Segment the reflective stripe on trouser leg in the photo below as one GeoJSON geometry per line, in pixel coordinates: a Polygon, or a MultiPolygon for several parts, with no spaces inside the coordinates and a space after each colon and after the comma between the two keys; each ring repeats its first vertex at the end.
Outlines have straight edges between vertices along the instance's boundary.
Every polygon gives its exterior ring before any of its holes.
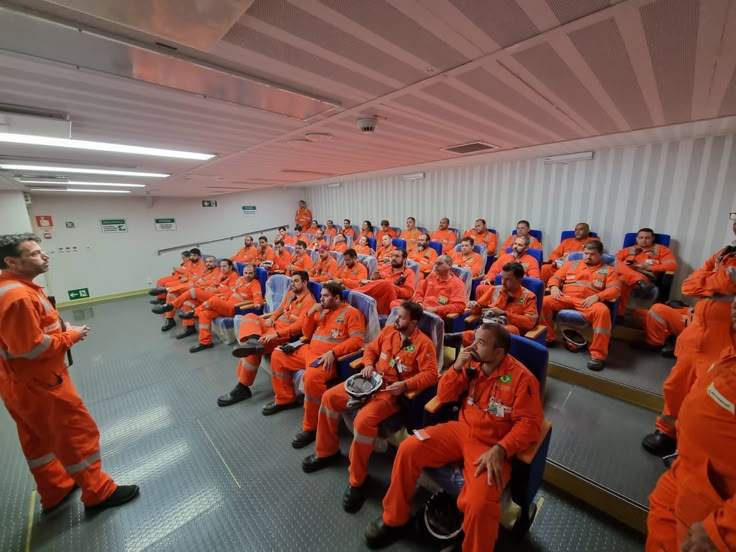
{"type": "Polygon", "coordinates": [[[556,299],[551,296],[545,296],[543,299],[543,306],[541,315],[539,321],[541,325],[545,326],[547,330],[546,335],[546,341],[549,342],[554,341],[555,337],[553,318],[554,312],[568,308],[575,308],[571,301],[562,299],[556,299]]]}
{"type": "Polygon", "coordinates": [[[397,399],[389,393],[380,393],[375,395],[358,411],[354,423],[354,435],[349,455],[350,459],[349,476],[350,484],[354,486],[361,486],[365,481],[368,474],[368,463],[373,450],[379,424],[388,418],[399,410],[397,399]]]}
{"type": "Polygon", "coordinates": [[[662,415],[657,418],[656,426],[659,430],[672,438],[676,438],[676,426],[668,420],[676,420],[683,402],[690,390],[696,379],[696,363],[701,355],[695,352],[688,352],[680,355],[663,385],[664,406],[662,415]]]}
{"type": "MultiPolygon", "coordinates": [[[[217,313],[208,309],[200,311],[198,318],[199,322],[199,332],[198,339],[199,343],[207,345],[212,343],[211,324],[218,315],[217,313]]],[[[193,326],[194,320],[191,320],[193,326]]]]}
{"type": "Polygon", "coordinates": [[[271,358],[272,384],[275,395],[275,402],[278,404],[287,404],[295,401],[296,397],[292,381],[292,372],[305,368],[305,362],[307,346],[302,346],[291,355],[287,355],[280,351],[274,351],[271,358]]]}
{"type": "Polygon", "coordinates": [[[587,308],[581,308],[577,309],[583,316],[586,320],[590,322],[593,328],[593,338],[590,347],[591,358],[603,360],[608,356],[608,350],[610,341],[611,327],[611,320],[610,311],[606,305],[602,303],[596,303],[587,308]]]}
{"type": "Polygon", "coordinates": [[[250,335],[262,336],[264,331],[265,325],[264,320],[252,313],[248,313],[241,321],[239,341],[244,341],[250,335]]]}
{"type": "Polygon", "coordinates": [[[336,453],[339,449],[339,439],[338,437],[340,418],[342,414],[346,409],[349,396],[343,385],[338,385],[329,389],[323,394],[318,416],[316,447],[315,451],[318,457],[326,457],[336,453]]]}
{"type": "Polygon", "coordinates": [[[318,422],[318,416],[319,408],[322,396],[327,388],[327,382],[336,377],[336,368],[337,362],[335,362],[331,370],[326,371],[321,367],[307,367],[304,379],[304,389],[305,395],[303,429],[307,431],[316,431],[318,422]]]}
{"type": "MultiPolygon", "coordinates": [[[[250,386],[254,383],[261,360],[262,355],[251,355],[240,359],[237,368],[237,375],[239,382],[243,385],[250,386]]],[[[292,381],[290,377],[288,381],[292,381]]]]}
{"type": "Polygon", "coordinates": [[[668,335],[667,326],[667,322],[652,308],[647,311],[647,315],[645,322],[646,341],[651,344],[656,345],[663,345],[668,335]]]}

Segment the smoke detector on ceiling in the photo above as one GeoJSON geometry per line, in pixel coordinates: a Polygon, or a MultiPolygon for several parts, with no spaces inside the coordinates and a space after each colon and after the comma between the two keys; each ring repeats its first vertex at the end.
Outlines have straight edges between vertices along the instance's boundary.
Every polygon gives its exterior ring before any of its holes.
{"type": "Polygon", "coordinates": [[[357,123],[359,130],[363,133],[372,133],[374,132],[378,122],[378,118],[375,116],[369,116],[367,117],[361,117],[357,119],[357,123]]]}

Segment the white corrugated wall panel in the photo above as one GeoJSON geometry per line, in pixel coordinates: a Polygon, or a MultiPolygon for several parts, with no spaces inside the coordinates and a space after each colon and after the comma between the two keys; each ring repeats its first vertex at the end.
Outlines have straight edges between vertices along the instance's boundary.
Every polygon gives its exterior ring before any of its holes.
{"type": "Polygon", "coordinates": [[[377,225],[382,218],[388,218],[394,226],[403,226],[406,216],[415,216],[419,225],[434,229],[442,216],[449,216],[452,227],[470,228],[476,218],[485,218],[504,240],[519,218],[529,219],[533,227],[544,231],[545,254],[557,245],[561,230],[572,228],[576,222],[586,221],[599,233],[608,251],[615,252],[621,247],[624,233],[649,225],[656,231],[673,235],[672,246],[680,264],[674,289],[678,290],[681,281],[710,255],[733,239],[728,213],[736,210],[736,146],[733,135],[686,139],[675,142],[620,147],[596,151],[593,161],[561,165],[544,165],[540,159],[534,159],[427,171],[424,180],[404,182],[397,176],[343,182],[339,189],[322,186],[307,188],[307,198],[316,218],[322,222],[329,217],[338,222],[347,216],[356,224],[367,218],[377,225]]]}

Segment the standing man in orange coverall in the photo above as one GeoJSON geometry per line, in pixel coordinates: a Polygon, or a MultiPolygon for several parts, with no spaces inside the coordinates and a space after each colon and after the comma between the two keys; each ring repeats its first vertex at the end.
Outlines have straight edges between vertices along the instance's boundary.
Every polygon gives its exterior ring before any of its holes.
{"type": "Polygon", "coordinates": [[[655,233],[651,228],[641,228],[636,235],[637,245],[622,249],[616,255],[618,263],[616,268],[625,286],[622,290],[621,300],[619,304],[619,314],[625,314],[629,296],[632,290],[638,288],[647,291],[652,289],[659,274],[676,270],[678,266],[673,252],[668,248],[662,245],[654,243],[655,233]]]}
{"type": "Polygon", "coordinates": [[[638,309],[633,312],[637,323],[645,330],[645,340],[641,342],[633,342],[632,346],[639,349],[661,352],[662,357],[674,358],[674,345],[676,339],[692,321],[695,311],[694,307],[686,306],[670,306],[671,302],[667,304],[657,303],[651,306],[648,310],[638,309]]]}
{"type": "Polygon", "coordinates": [[[408,258],[419,265],[419,276],[420,280],[425,278],[433,270],[438,254],[436,250],[428,245],[430,240],[429,234],[424,233],[419,236],[416,247],[408,254],[408,258]]]}
{"type": "MultiPolygon", "coordinates": [[[[730,319],[730,303],[736,293],[736,241],[710,257],[702,267],[691,274],[682,284],[682,293],[687,296],[698,297],[692,322],[677,339],[675,353],[677,361],[663,385],[664,408],[656,423],[656,431],[646,436],[641,443],[649,453],[661,456],[673,453],[677,448],[676,423],[681,404],[695,382],[719,356],[722,350],[736,343],[730,319]]],[[[736,213],[731,213],[733,231],[736,235],[736,213]]]]}
{"type": "Polygon", "coordinates": [[[620,294],[620,282],[619,275],[613,267],[602,263],[603,244],[599,241],[591,240],[585,244],[583,252],[583,261],[567,261],[550,279],[549,284],[550,296],[544,296],[541,323],[547,327],[547,341],[548,345],[554,342],[555,338],[553,323],[553,313],[559,310],[570,308],[579,311],[593,327],[593,338],[590,348],[591,356],[587,364],[588,370],[601,371],[608,353],[612,324],[610,311],[605,301],[614,301],[620,294]]]}
{"type": "Polygon", "coordinates": [[[139,489],[136,485],[119,486],[102,470],[98,428],[72,384],[64,356],[72,345],[84,339],[90,330],[88,326],[62,326],[61,320],[40,286],[31,280],[48,271],[49,257],[41,250],[39,238],[32,234],[0,235],[0,368],[0,396],[16,424],[20,443],[37,486],[43,510],[48,511],[61,504],[79,486],[82,490],[82,501],[87,508],[104,508],[122,505],[138,495],[139,489]]]}
{"type": "Polygon", "coordinates": [[[312,212],[307,207],[306,201],[300,199],[299,204],[299,208],[295,214],[295,227],[299,226],[304,229],[309,228],[311,223],[312,217],[312,212]]]}
{"type": "Polygon", "coordinates": [[[252,313],[247,314],[242,320],[238,339],[243,345],[232,350],[233,357],[240,358],[236,372],[239,382],[229,393],[221,396],[217,400],[218,406],[224,407],[248,399],[252,396],[250,387],[255,380],[263,354],[269,354],[277,347],[301,335],[306,314],[316,302],[308,287],[309,278],[307,271],[297,271],[291,276],[292,288],[284,297],[279,307],[272,313],[259,316],[252,313]]]}
{"type": "Polygon", "coordinates": [[[431,234],[431,240],[440,243],[442,246],[442,254],[448,254],[453,250],[457,242],[457,236],[455,232],[449,229],[450,220],[445,217],[440,220],[438,229],[431,234]]]}
{"type": "Polygon", "coordinates": [[[499,501],[510,478],[512,457],[530,447],[540,437],[543,414],[538,381],[526,367],[508,353],[511,341],[509,332],[500,324],[484,324],[477,330],[475,342],[460,353],[453,367],[440,378],[437,397],[440,402],[453,402],[466,395],[457,420],[424,428],[419,434],[423,437],[412,436],[401,443],[393,465],[391,483],[383,502],[384,514],[365,529],[365,538],[370,548],[384,547],[400,536],[411,515],[411,503],[419,476],[425,467],[440,467],[452,462],[464,462],[464,485],[457,502],[458,508],[464,512],[463,529],[465,534],[463,552],[485,552],[493,550],[497,537],[501,511],[499,501]]]}
{"type": "MultiPolygon", "coordinates": [[[[438,373],[436,350],[430,338],[417,328],[417,324],[423,314],[422,306],[406,300],[398,309],[397,318],[393,324],[385,326],[375,340],[367,346],[362,360],[364,367],[361,373],[363,377],[370,378],[375,371],[383,377],[383,387],[360,407],[354,422],[354,437],[350,450],[349,485],[343,497],[343,508],[350,513],[358,512],[365,499],[364,484],[368,474],[368,464],[380,423],[400,410],[398,397],[407,392],[420,392],[437,383],[438,373]]],[[[350,397],[342,384],[328,390],[323,396],[319,412],[317,432],[316,453],[305,458],[301,464],[306,473],[314,472],[338,461],[340,457],[338,433],[341,414],[349,409],[350,397]]]]}
{"type": "MultiPolygon", "coordinates": [[[[440,255],[435,262],[434,270],[418,286],[412,300],[422,306],[425,311],[433,313],[443,318],[452,313],[460,314],[465,310],[467,303],[467,288],[465,283],[452,272],[451,258],[447,255],[440,255]]],[[[399,307],[402,301],[397,300],[392,303],[391,307],[399,307]]]]}
{"type": "Polygon", "coordinates": [[[463,234],[463,238],[472,237],[475,244],[484,245],[487,251],[487,257],[495,256],[497,247],[497,236],[487,228],[487,224],[485,219],[477,219],[474,224],[474,228],[468,230],[463,234]]]}
{"type": "Polygon", "coordinates": [[[407,251],[397,249],[392,254],[391,263],[380,266],[378,272],[372,275],[370,280],[365,280],[357,290],[376,299],[378,314],[389,314],[391,309],[391,303],[397,299],[410,299],[414,294],[416,287],[416,276],[413,270],[406,265],[407,251]]]}
{"type": "Polygon", "coordinates": [[[292,372],[306,370],[304,377],[304,416],[302,430],[297,433],[292,441],[293,448],[302,448],[315,440],[317,427],[319,406],[323,395],[327,388],[327,382],[337,377],[337,362],[340,357],[357,351],[364,346],[366,322],[362,313],[357,309],[342,301],[343,285],[328,282],[323,284],[320,303],[315,304],[307,314],[303,330],[304,338],[310,342],[301,346],[289,354],[282,350],[275,350],[271,358],[272,383],[275,394],[275,400],[264,407],[262,413],[266,416],[275,414],[283,410],[298,406],[292,380],[292,372]]]}
{"type": "Polygon", "coordinates": [[[590,229],[588,223],[577,223],[574,229],[575,236],[562,240],[558,247],[553,250],[541,268],[541,279],[546,286],[549,279],[566,261],[569,253],[579,251],[583,251],[584,244],[590,240],[597,240],[600,238],[590,236],[590,229]]]}
{"type": "MultiPolygon", "coordinates": [[[[647,522],[648,532],[646,552],[687,552],[714,551],[727,552],[736,550],[736,463],[733,458],[736,446],[736,348],[732,346],[723,350],[719,359],[699,377],[683,402],[677,422],[678,456],[671,469],[663,474],[650,497],[650,510],[647,522]]],[[[731,305],[731,329],[736,332],[736,300],[731,305]]]]}

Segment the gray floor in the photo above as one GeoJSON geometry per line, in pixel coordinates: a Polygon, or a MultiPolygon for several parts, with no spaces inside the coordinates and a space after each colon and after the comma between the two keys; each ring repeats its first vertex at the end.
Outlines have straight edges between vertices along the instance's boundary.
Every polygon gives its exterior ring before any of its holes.
{"type": "Polygon", "coordinates": [[[664,358],[658,353],[637,350],[633,349],[627,341],[612,339],[609,349],[609,353],[604,370],[596,373],[587,369],[586,364],[589,358],[587,351],[583,352],[573,353],[560,345],[550,349],[549,356],[551,362],[591,375],[657,394],[662,395],[663,384],[676,360],[664,358]]]}
{"type": "MultiPolygon", "coordinates": [[[[375,454],[371,462],[372,495],[360,513],[348,516],[339,505],[347,480],[345,465],[308,476],[300,472],[300,460],[312,450],[294,451],[288,443],[300,424],[301,412],[295,409],[266,419],[260,413],[260,406],[272,397],[268,373],[261,369],[250,401],[224,409],[216,407],[215,398],[234,385],[234,361],[225,345],[193,355],[186,350],[197,338],[180,341],[160,332],[161,319],[149,313],[147,298],[141,297],[63,311],[64,319],[92,325],[90,337],[75,348],[74,381],[101,429],[104,467],[117,481],[139,483],[142,495],[135,502],[119,509],[86,515],[76,496],[53,513],[41,514],[38,500],[31,504],[33,484],[20,451],[12,422],[4,409],[0,409],[0,464],[2,468],[0,551],[26,550],[30,535],[30,550],[77,551],[204,550],[301,550],[348,551],[365,549],[361,539],[362,529],[381,512],[380,501],[390,478],[391,454],[375,454]]],[[[502,538],[496,550],[585,550],[628,551],[642,549],[642,538],[550,489],[542,489],[545,502],[528,538],[521,545],[502,538]]],[[[392,550],[428,550],[427,545],[409,540],[396,544],[392,550]]],[[[343,436],[343,451],[347,451],[349,439],[343,436]]]]}

